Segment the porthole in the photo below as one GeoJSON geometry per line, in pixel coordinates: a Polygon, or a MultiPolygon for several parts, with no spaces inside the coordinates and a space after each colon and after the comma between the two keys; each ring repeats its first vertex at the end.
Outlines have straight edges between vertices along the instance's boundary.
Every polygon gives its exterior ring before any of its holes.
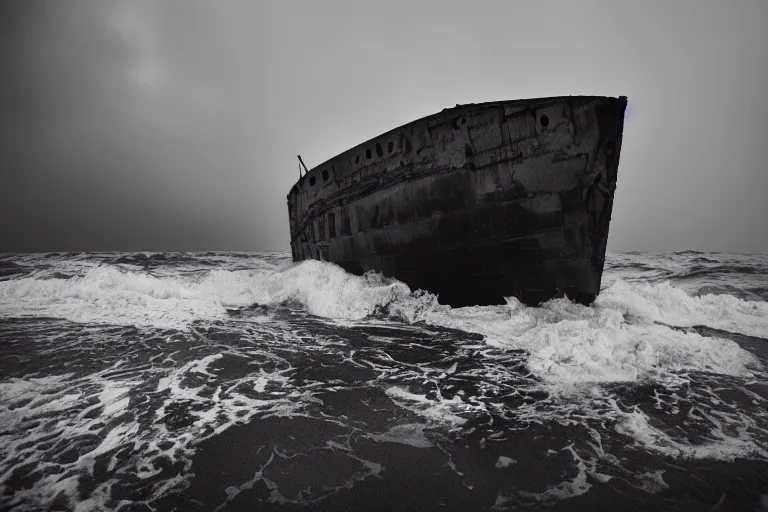
{"type": "Polygon", "coordinates": [[[359,164],[360,159],[360,155],[356,155],[355,158],[355,164],[359,164]]]}
{"type": "Polygon", "coordinates": [[[327,169],[325,169],[322,171],[322,175],[323,181],[328,181],[329,175],[327,169]]]}
{"type": "Polygon", "coordinates": [[[316,182],[316,178],[315,176],[311,176],[309,180],[310,186],[314,186],[316,182]]]}
{"type": "Polygon", "coordinates": [[[376,143],[376,152],[378,157],[382,157],[383,155],[383,151],[382,147],[380,143],[376,143]]]}
{"type": "Polygon", "coordinates": [[[371,149],[366,149],[366,159],[370,159],[372,158],[372,154],[371,149]]]}
{"type": "Polygon", "coordinates": [[[545,128],[548,126],[549,122],[549,117],[545,114],[540,117],[540,124],[545,128]]]}
{"type": "Polygon", "coordinates": [[[394,144],[391,140],[389,143],[388,141],[388,153],[392,153],[394,148],[394,144]]]}

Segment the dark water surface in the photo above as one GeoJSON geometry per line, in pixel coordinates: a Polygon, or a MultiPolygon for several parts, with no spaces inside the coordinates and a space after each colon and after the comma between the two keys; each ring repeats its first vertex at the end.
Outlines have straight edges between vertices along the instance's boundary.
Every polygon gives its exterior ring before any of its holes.
{"type": "Polygon", "coordinates": [[[591,308],[560,299],[532,309],[511,300],[506,306],[449,309],[430,296],[374,274],[359,278],[321,261],[292,265],[281,253],[105,254],[0,255],[0,510],[520,510],[768,510],[768,257],[685,252],[670,254],[613,254],[607,262],[603,292],[591,308]]]}

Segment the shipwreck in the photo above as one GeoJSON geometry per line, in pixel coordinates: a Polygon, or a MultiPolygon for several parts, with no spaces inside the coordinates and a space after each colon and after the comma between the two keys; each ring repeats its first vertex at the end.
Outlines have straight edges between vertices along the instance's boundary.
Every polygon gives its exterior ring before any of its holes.
{"type": "Polygon", "coordinates": [[[511,295],[532,306],[562,295],[584,304],[592,303],[600,289],[621,148],[626,97],[567,96],[459,105],[398,127],[356,146],[309,170],[298,157],[304,172],[287,196],[293,261],[314,259],[332,262],[357,275],[372,270],[403,281],[413,289],[423,289],[437,294],[440,303],[456,306],[498,304],[511,295]]]}

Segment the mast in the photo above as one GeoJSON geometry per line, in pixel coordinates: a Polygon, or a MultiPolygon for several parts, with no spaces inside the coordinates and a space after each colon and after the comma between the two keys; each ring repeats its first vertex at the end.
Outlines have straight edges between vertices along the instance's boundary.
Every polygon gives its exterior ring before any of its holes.
{"type": "Polygon", "coordinates": [[[301,178],[301,169],[303,166],[305,174],[309,173],[308,172],[307,168],[302,159],[300,155],[297,155],[299,162],[300,162],[299,175],[301,178]]]}

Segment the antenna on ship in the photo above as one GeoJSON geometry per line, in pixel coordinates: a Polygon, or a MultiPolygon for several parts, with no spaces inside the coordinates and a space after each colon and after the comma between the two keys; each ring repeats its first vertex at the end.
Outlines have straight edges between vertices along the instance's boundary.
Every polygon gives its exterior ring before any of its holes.
{"type": "Polygon", "coordinates": [[[300,155],[297,155],[300,164],[299,171],[299,175],[301,178],[301,169],[303,166],[305,174],[309,173],[308,172],[307,168],[302,159],[300,155]]]}

